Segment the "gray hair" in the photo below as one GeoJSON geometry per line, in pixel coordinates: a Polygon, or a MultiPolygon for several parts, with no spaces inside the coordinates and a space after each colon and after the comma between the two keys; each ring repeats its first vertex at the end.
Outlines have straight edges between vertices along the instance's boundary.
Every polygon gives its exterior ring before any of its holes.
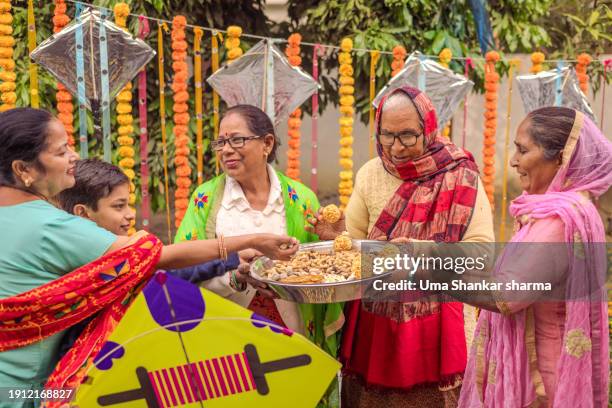
{"type": "Polygon", "coordinates": [[[572,109],[564,107],[542,107],[531,112],[526,116],[529,121],[527,131],[535,143],[542,148],[545,159],[549,160],[553,160],[557,159],[565,147],[567,141],[572,130],[576,115],[576,111],[572,109]]]}

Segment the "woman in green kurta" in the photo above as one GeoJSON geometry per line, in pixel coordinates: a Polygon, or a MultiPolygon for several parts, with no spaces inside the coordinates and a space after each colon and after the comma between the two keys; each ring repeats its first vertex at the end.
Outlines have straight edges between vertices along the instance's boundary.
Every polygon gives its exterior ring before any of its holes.
{"type": "MultiPolygon", "coordinates": [[[[189,206],[175,238],[175,242],[194,239],[210,239],[222,234],[228,236],[259,232],[283,233],[296,238],[302,243],[319,240],[316,235],[305,230],[306,220],[317,212],[319,205],[317,197],[309,188],[273,169],[269,164],[274,160],[277,143],[272,122],[261,109],[249,105],[238,105],[229,109],[220,124],[219,138],[211,143],[223,170],[223,174],[199,186],[192,195],[189,206]]],[[[257,287],[262,284],[236,271],[231,271],[224,276],[205,282],[204,286],[258,313],[271,320],[303,333],[335,358],[337,352],[339,331],[343,321],[342,307],[338,304],[320,305],[299,305],[299,313],[296,304],[266,298],[247,286],[247,281],[257,287]]]]}

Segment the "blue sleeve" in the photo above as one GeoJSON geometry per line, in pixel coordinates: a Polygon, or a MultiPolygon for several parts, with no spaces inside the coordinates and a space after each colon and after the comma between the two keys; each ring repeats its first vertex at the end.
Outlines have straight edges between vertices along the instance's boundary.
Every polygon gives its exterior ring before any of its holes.
{"type": "Polygon", "coordinates": [[[222,275],[231,270],[238,268],[240,260],[237,252],[229,253],[227,261],[225,261],[218,259],[194,266],[178,269],[169,270],[168,273],[195,284],[198,284],[202,282],[222,275]]]}

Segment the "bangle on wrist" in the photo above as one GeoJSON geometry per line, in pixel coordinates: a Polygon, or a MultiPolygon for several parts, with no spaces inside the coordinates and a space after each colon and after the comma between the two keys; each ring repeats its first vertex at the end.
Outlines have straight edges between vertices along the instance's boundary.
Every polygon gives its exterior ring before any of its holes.
{"type": "Polygon", "coordinates": [[[219,234],[217,241],[219,249],[219,258],[224,261],[227,261],[227,250],[224,244],[224,238],[223,234],[219,234]]]}

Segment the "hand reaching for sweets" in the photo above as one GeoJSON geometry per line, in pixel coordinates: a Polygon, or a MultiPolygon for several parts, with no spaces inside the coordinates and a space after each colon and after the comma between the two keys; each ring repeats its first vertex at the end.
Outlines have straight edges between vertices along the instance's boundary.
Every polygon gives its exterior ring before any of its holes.
{"type": "Polygon", "coordinates": [[[340,235],[346,230],[344,213],[336,206],[332,204],[320,209],[317,213],[316,218],[312,217],[307,220],[310,225],[306,226],[306,230],[310,232],[318,235],[320,240],[333,240],[340,235]]]}
{"type": "Polygon", "coordinates": [[[252,247],[264,255],[271,259],[280,260],[289,260],[293,254],[295,254],[299,248],[299,242],[296,238],[287,236],[281,236],[273,234],[255,234],[254,237],[252,247]]]}

